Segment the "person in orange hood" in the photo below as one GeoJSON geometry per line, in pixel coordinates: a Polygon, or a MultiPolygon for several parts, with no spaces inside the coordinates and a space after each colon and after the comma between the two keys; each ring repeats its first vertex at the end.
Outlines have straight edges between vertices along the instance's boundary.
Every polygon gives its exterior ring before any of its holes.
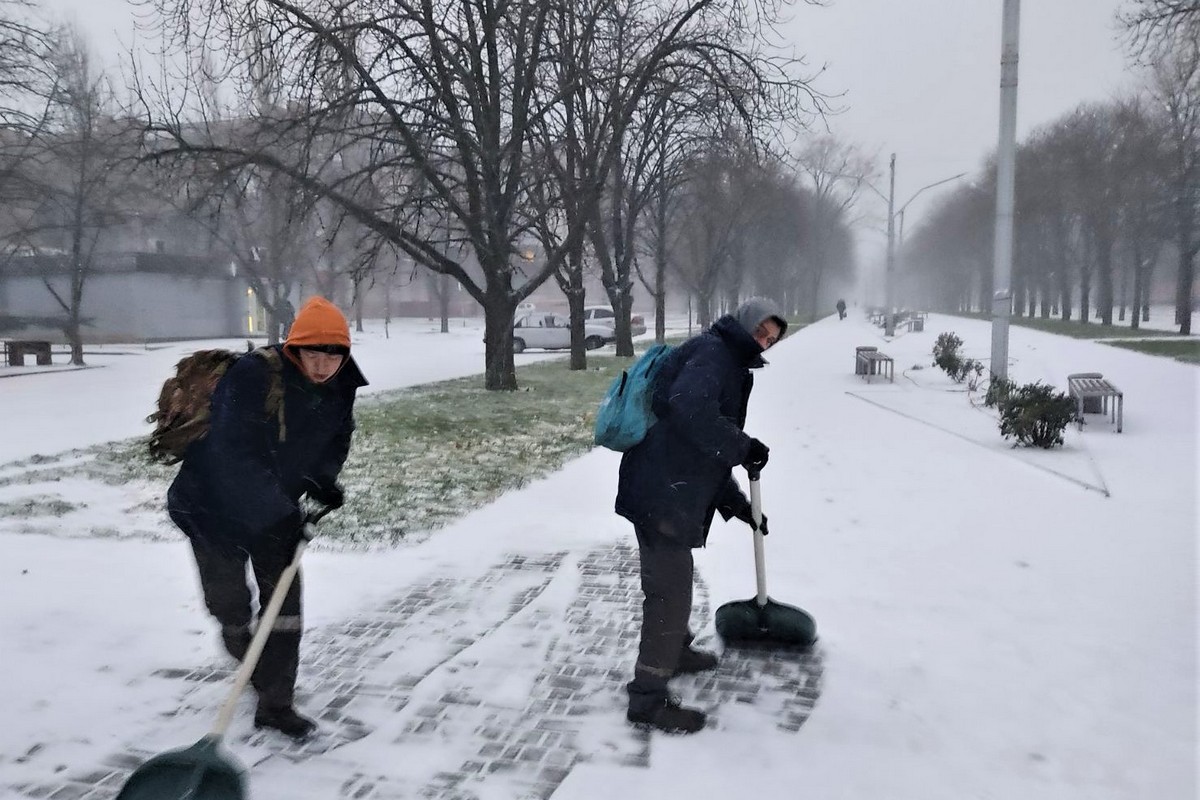
{"type": "MultiPolygon", "coordinates": [[[[313,297],[300,309],[283,344],[273,346],[274,357],[239,357],[213,391],[209,433],[189,446],[179,472],[168,493],[168,513],[190,540],[206,605],[221,626],[222,640],[231,657],[243,659],[251,638],[251,591],[246,578],[247,563],[252,569],[264,604],[293,556],[302,535],[305,516],[300,501],[305,494],[320,505],[336,508],[344,503],[344,493],[337,480],[348,453],[354,427],[353,410],[357,389],[367,383],[350,354],[349,326],[343,314],[325,298],[313,297]]],[[[301,579],[297,573],[251,680],[258,694],[255,727],[274,729],[294,738],[306,737],[316,725],[295,710],[294,701],[302,626],[301,579]]]]}

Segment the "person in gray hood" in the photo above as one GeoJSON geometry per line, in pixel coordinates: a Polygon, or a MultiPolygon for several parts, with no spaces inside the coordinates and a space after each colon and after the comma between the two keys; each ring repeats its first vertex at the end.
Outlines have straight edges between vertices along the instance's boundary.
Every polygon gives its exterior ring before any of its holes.
{"type": "MultiPolygon", "coordinates": [[[[703,728],[706,718],[701,710],[682,707],[667,692],[670,677],[714,668],[718,661],[713,654],[694,649],[689,628],[693,582],[693,548],[703,546],[715,513],[754,525],[749,503],[731,474],[738,464],[756,472],[766,465],[770,448],[743,431],[753,380],[751,370],[764,366],[763,352],[784,337],[788,325],[778,304],[764,298],[753,298],[670,352],[656,380],[651,404],[658,420],[642,441],[622,456],[615,510],[634,524],[639,550],[641,584],[644,597],[641,633],[633,680],[627,686],[629,701],[627,718],[631,723],[675,733],[691,733],[703,728]]],[[[767,534],[767,519],[762,518],[762,531],[767,534]]]]}

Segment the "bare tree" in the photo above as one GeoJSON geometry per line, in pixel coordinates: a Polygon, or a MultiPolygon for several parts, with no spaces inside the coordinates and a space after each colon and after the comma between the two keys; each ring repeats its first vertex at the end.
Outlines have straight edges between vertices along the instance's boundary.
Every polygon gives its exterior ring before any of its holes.
{"type": "MultiPolygon", "coordinates": [[[[11,217],[11,205],[18,196],[19,172],[34,144],[36,135],[43,129],[48,119],[47,104],[53,90],[54,76],[50,61],[52,37],[31,18],[35,6],[25,0],[0,0],[0,208],[5,209],[4,217],[11,217]]],[[[11,228],[11,219],[0,219],[0,224],[11,228]]]]}
{"type": "Polygon", "coordinates": [[[206,155],[228,170],[253,165],[292,181],[304,191],[334,204],[423,267],[452,276],[483,307],[485,315],[485,383],[491,390],[516,388],[511,349],[512,311],[553,271],[561,254],[552,254],[535,274],[522,276],[514,262],[523,233],[529,128],[538,68],[546,58],[544,30],[554,5],[544,0],[519,0],[496,7],[468,2],[448,6],[412,0],[369,0],[336,6],[308,0],[266,0],[253,4],[223,0],[158,0],[159,7],[173,22],[178,44],[200,64],[200,53],[215,57],[209,42],[218,39],[224,59],[217,73],[230,85],[249,80],[250,55],[268,48],[279,67],[286,102],[278,118],[239,138],[204,139],[184,122],[186,110],[142,92],[152,131],[171,139],[154,152],[155,158],[206,155]],[[447,257],[443,248],[426,240],[422,213],[446,214],[463,237],[475,264],[447,257]],[[353,75],[341,93],[329,94],[330,75],[353,75]],[[351,168],[330,171],[325,168],[340,161],[351,168]]]}
{"type": "Polygon", "coordinates": [[[1148,318],[1151,276],[1163,244],[1171,238],[1169,138],[1162,115],[1151,115],[1145,98],[1133,97],[1116,102],[1115,108],[1118,142],[1115,155],[1118,179],[1122,187],[1119,251],[1121,255],[1119,319],[1125,321],[1127,307],[1131,307],[1130,326],[1138,329],[1143,317],[1148,318]]]}
{"type": "MultiPolygon", "coordinates": [[[[185,122],[204,109],[202,95],[164,86],[155,98],[148,79],[139,80],[157,158],[205,156],[233,171],[251,165],[280,174],[323,201],[334,204],[423,267],[451,276],[483,307],[485,318],[485,384],[492,389],[515,389],[511,321],[516,306],[559,267],[573,244],[574,233],[533,263],[520,258],[524,238],[540,224],[530,186],[533,124],[558,105],[563,86],[542,78],[560,54],[554,47],[553,24],[566,7],[556,0],[515,0],[501,4],[469,2],[446,4],[407,0],[355,0],[334,6],[319,0],[152,0],[170,22],[170,31],[190,65],[204,65],[231,92],[248,86],[257,53],[269,52],[282,77],[283,102],[276,117],[236,139],[195,135],[210,130],[185,122]],[[429,239],[430,219],[449,218],[468,258],[447,257],[445,249],[429,239]]],[[[616,75],[624,93],[614,118],[626,115],[661,63],[685,49],[695,31],[742,25],[754,7],[777,8],[777,0],[756,4],[743,0],[686,0],[678,3],[642,3],[637,6],[657,12],[648,29],[658,32],[654,55],[637,70],[616,75]]],[[[195,88],[197,77],[183,76],[195,88]]]]}
{"type": "Polygon", "coordinates": [[[738,131],[730,131],[723,141],[713,143],[708,151],[692,161],[676,226],[672,233],[673,270],[696,301],[699,325],[705,326],[711,323],[719,310],[717,303],[720,290],[740,283],[740,277],[731,274],[740,262],[735,257],[751,213],[750,199],[759,183],[756,156],[738,131]]]}
{"type": "Polygon", "coordinates": [[[1130,6],[1118,13],[1118,18],[1126,28],[1130,45],[1135,56],[1140,57],[1152,62],[1162,55],[1163,49],[1169,49],[1177,42],[1200,41],[1200,0],[1131,0],[1130,6]]]}
{"type": "Polygon", "coordinates": [[[838,141],[833,136],[823,135],[807,140],[796,156],[796,165],[814,196],[814,202],[805,205],[810,217],[806,226],[810,236],[806,249],[810,266],[810,283],[806,291],[809,301],[807,310],[810,316],[815,318],[823,282],[830,268],[834,254],[834,245],[839,237],[839,232],[848,220],[863,185],[873,177],[873,163],[855,147],[838,141]]]}
{"type": "Polygon", "coordinates": [[[138,202],[133,168],[137,130],[126,120],[116,116],[112,93],[105,74],[94,72],[86,46],[74,31],[63,29],[54,34],[46,66],[53,79],[46,101],[45,123],[31,132],[24,158],[9,170],[6,181],[14,191],[9,201],[25,210],[23,218],[5,233],[10,246],[20,246],[34,254],[46,249],[66,253],[63,259],[53,259],[43,274],[43,284],[63,313],[62,329],[71,346],[71,363],[83,365],[84,298],[87,281],[98,267],[97,246],[106,231],[126,220],[138,202]]]}
{"type": "Polygon", "coordinates": [[[1169,136],[1167,178],[1178,259],[1176,291],[1176,319],[1182,334],[1190,334],[1197,253],[1200,249],[1200,37],[1187,41],[1182,41],[1154,66],[1151,92],[1160,105],[1169,136]]]}

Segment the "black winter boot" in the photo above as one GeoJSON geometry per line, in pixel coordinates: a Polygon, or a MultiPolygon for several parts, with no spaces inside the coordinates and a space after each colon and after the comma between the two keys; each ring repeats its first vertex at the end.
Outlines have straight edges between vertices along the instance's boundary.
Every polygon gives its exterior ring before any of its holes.
{"type": "Polygon", "coordinates": [[[315,721],[298,714],[292,706],[280,707],[267,707],[259,705],[255,715],[254,724],[256,728],[268,728],[276,730],[294,739],[304,739],[317,728],[315,721]]]}
{"type": "Polygon", "coordinates": [[[627,721],[641,727],[647,727],[674,734],[690,734],[702,729],[706,722],[706,714],[699,710],[680,706],[678,700],[668,697],[658,705],[647,711],[635,710],[632,706],[627,713],[627,721]]]}
{"type": "Polygon", "coordinates": [[[718,659],[716,655],[707,651],[697,650],[687,646],[681,652],[674,675],[691,674],[714,669],[718,666],[718,659]]]}

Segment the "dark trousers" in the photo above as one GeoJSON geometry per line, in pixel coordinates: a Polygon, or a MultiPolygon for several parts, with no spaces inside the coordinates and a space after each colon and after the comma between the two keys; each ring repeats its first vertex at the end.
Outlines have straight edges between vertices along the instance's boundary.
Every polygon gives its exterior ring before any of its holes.
{"type": "MultiPolygon", "coordinates": [[[[250,553],[212,548],[196,538],[191,540],[206,607],[222,626],[222,637],[231,654],[240,659],[250,638],[251,622],[251,591],[247,581],[247,561],[252,569],[259,589],[260,611],[267,605],[282,573],[294,556],[294,547],[271,537],[250,553]]],[[[298,668],[299,648],[302,630],[301,595],[301,577],[298,571],[287,592],[278,617],[250,680],[259,695],[259,707],[284,708],[292,706],[298,668]]]]}
{"type": "Polygon", "coordinates": [[[649,537],[643,529],[636,528],[639,549],[641,585],[643,594],[642,617],[638,656],[634,671],[634,680],[627,685],[631,711],[648,711],[662,704],[667,696],[667,682],[675,673],[681,653],[692,641],[689,623],[693,594],[693,555],[690,547],[662,541],[661,537],[649,537]]]}

